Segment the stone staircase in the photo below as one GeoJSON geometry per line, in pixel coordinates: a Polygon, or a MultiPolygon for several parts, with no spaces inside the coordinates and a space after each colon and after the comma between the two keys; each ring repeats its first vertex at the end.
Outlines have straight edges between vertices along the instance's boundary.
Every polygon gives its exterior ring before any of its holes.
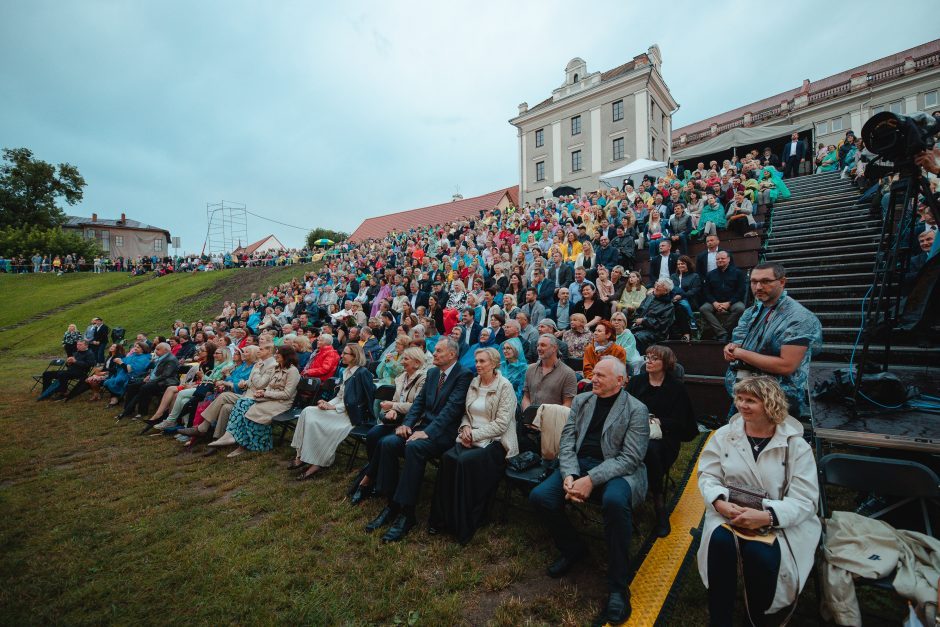
{"type": "MultiPolygon", "coordinates": [[[[788,293],[816,314],[822,322],[824,344],[821,352],[813,357],[817,361],[848,362],[861,320],[861,309],[864,298],[871,284],[881,228],[880,220],[870,217],[867,207],[856,207],[859,192],[835,172],[801,177],[785,181],[792,192],[790,199],[779,203],[773,208],[763,252],[764,260],[782,263],[788,270],[788,293]]],[[[926,365],[940,361],[940,349],[919,347],[914,338],[892,337],[892,363],[926,365]]]]}

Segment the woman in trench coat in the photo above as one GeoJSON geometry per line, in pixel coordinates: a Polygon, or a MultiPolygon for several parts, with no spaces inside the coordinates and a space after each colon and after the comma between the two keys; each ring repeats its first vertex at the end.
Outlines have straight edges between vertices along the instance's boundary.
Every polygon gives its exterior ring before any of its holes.
{"type": "Polygon", "coordinates": [[[811,448],[802,437],[803,428],[799,421],[788,415],[786,397],[775,379],[766,375],[741,379],[734,387],[734,399],[738,412],[710,438],[699,459],[698,485],[707,507],[698,558],[700,576],[708,589],[710,625],[731,625],[737,591],[737,571],[739,554],[743,565],[747,612],[752,625],[764,625],[767,615],[794,604],[812,568],[821,528],[816,512],[819,492],[815,460],[811,448]],[[729,486],[767,492],[768,497],[761,499],[759,507],[742,507],[731,502],[729,486]],[[774,534],[769,543],[753,539],[743,539],[727,527],[774,534]]]}

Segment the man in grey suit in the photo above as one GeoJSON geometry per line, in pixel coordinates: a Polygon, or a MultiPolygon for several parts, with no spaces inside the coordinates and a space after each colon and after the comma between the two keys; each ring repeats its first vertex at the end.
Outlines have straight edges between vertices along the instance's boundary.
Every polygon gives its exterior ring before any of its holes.
{"type": "Polygon", "coordinates": [[[608,601],[601,619],[612,624],[619,624],[627,620],[631,612],[627,579],[629,567],[632,509],[643,501],[647,488],[647,473],[643,463],[649,440],[649,413],[647,407],[623,389],[626,379],[625,365],[615,357],[606,356],[598,362],[593,375],[593,391],[577,395],[571,404],[571,412],[562,432],[559,450],[559,468],[530,493],[530,501],[541,514],[562,556],[548,567],[548,574],[553,577],[561,577],[586,554],[586,547],[564,512],[565,500],[580,503],[592,497],[600,497],[605,524],[608,559],[608,601]]]}

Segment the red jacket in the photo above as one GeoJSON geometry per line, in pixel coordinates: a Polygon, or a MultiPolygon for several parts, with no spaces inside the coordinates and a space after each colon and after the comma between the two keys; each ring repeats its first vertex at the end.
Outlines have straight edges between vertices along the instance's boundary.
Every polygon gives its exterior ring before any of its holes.
{"type": "Polygon", "coordinates": [[[340,359],[338,352],[331,346],[319,349],[317,354],[311,359],[301,376],[304,377],[316,377],[324,382],[335,375],[340,359]]]}

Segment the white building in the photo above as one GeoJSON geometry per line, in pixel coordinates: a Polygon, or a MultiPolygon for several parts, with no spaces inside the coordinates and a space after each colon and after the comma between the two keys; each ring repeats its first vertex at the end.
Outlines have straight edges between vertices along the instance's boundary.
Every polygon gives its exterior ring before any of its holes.
{"type": "Polygon", "coordinates": [[[530,109],[526,103],[519,104],[519,115],[509,121],[519,131],[520,201],[534,201],[544,196],[544,188],[566,185],[584,191],[598,189],[600,175],[640,158],[666,160],[670,157],[671,115],[677,107],[661,74],[661,55],[658,46],[654,45],[631,61],[606,72],[589,72],[585,61],[579,58],[572,59],[565,68],[565,82],[547,98],[530,109]]]}

